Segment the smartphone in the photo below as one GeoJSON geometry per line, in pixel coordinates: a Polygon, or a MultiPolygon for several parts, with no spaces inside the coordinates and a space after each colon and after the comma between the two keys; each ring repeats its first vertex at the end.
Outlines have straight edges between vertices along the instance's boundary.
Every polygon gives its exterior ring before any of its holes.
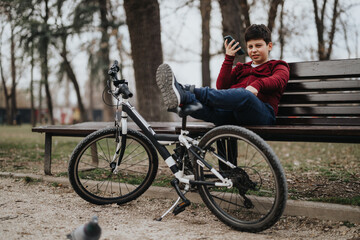
{"type": "MultiPolygon", "coordinates": [[[[227,40],[228,44],[233,40],[233,37],[229,35],[228,35],[224,37],[224,40],[227,40]]],[[[242,55],[246,53],[242,50],[244,49],[241,49],[238,51],[237,52],[238,55],[242,55]]],[[[236,44],[236,41],[233,43],[236,44]]],[[[240,46],[239,44],[238,46],[240,46]]]]}

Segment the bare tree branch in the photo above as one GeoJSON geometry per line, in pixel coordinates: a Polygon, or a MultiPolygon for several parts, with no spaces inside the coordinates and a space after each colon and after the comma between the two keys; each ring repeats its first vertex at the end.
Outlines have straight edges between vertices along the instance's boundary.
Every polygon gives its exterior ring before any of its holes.
{"type": "Polygon", "coordinates": [[[337,10],[338,4],[338,0],[334,0],[333,12],[332,17],[331,30],[329,36],[329,45],[326,58],[329,59],[330,59],[331,54],[332,50],[333,42],[336,29],[336,21],[339,15],[339,12],[337,10]]]}
{"type": "Polygon", "coordinates": [[[247,0],[239,0],[241,12],[243,17],[243,20],[245,24],[245,28],[249,27],[251,25],[249,12],[250,8],[249,4],[248,4],[247,0]]]}
{"type": "Polygon", "coordinates": [[[282,0],[271,0],[270,5],[269,11],[268,14],[268,27],[270,31],[272,31],[275,24],[275,18],[276,20],[278,6],[284,1],[282,0]]]}

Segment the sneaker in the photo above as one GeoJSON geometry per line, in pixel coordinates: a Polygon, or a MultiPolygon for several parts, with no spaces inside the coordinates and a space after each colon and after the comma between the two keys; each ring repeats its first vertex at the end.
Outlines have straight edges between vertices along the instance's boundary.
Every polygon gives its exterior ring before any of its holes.
{"type": "Polygon", "coordinates": [[[156,81],[159,88],[161,92],[163,99],[168,111],[177,112],[179,107],[182,103],[184,103],[186,96],[186,92],[183,87],[182,85],[177,82],[173,73],[169,65],[167,64],[161,64],[158,68],[156,74],[156,81]]]}
{"type": "Polygon", "coordinates": [[[184,84],[186,85],[182,85],[184,90],[187,91],[192,92],[190,93],[194,93],[195,87],[195,85],[194,85],[184,84]]]}
{"type": "Polygon", "coordinates": [[[203,108],[203,106],[199,101],[195,101],[193,102],[185,105],[179,110],[178,115],[181,117],[185,117],[203,108]]]}

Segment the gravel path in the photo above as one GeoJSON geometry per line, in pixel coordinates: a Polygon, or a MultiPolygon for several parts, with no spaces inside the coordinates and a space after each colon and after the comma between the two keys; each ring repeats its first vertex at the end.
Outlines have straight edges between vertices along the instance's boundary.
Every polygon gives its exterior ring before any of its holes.
{"type": "Polygon", "coordinates": [[[22,180],[10,178],[0,178],[0,239],[66,239],[65,235],[78,226],[86,222],[94,215],[99,216],[99,223],[103,231],[101,239],[199,239],[325,239],[345,239],[360,240],[360,226],[348,223],[309,219],[304,217],[283,217],[274,227],[261,233],[255,234],[238,232],[231,229],[217,220],[207,209],[201,206],[191,206],[184,212],[175,217],[171,215],[167,216],[161,223],[153,220],[166,210],[172,203],[169,199],[153,199],[142,197],[130,203],[120,206],[115,205],[99,206],[87,203],[75,194],[70,187],[43,182],[26,183],[22,180]]]}

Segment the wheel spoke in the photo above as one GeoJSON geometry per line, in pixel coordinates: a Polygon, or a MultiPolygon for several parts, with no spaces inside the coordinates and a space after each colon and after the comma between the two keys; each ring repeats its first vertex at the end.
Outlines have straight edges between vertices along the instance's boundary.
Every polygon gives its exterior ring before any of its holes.
{"type": "MultiPolygon", "coordinates": [[[[249,131],[243,128],[234,126],[228,127],[218,127],[204,135],[199,143],[199,147],[203,149],[214,149],[220,155],[237,167],[231,168],[211,155],[210,151],[205,152],[205,160],[224,177],[232,180],[232,188],[228,188],[213,186],[200,186],[199,191],[205,203],[220,220],[237,229],[244,231],[249,231],[254,232],[266,229],[273,225],[279,218],[284,209],[284,203],[286,200],[286,181],[279,161],[270,148],[261,138],[249,131]],[[280,196],[277,200],[274,196],[280,196]]],[[[220,180],[207,169],[199,166],[196,167],[196,177],[201,181],[208,181],[217,182],[220,180]]]]}
{"type": "Polygon", "coordinates": [[[110,129],[103,129],[91,134],[82,141],[74,151],[69,164],[69,173],[70,181],[73,187],[80,196],[91,203],[100,204],[123,203],[133,200],[142,194],[151,184],[156,174],[158,162],[156,150],[148,139],[143,135],[128,128],[127,141],[123,158],[121,163],[116,170],[114,164],[112,164],[111,155],[115,153],[117,146],[115,139],[116,128],[110,129]],[[94,151],[94,144],[96,147],[94,151]]]}

